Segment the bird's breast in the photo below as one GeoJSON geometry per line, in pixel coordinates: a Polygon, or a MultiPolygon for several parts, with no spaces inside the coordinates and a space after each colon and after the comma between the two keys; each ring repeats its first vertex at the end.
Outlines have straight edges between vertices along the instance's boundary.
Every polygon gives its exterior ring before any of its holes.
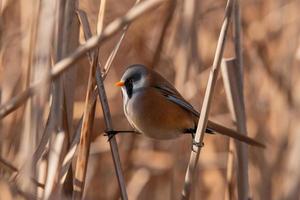
{"type": "Polygon", "coordinates": [[[181,135],[185,129],[194,128],[194,124],[192,114],[176,104],[168,100],[158,91],[152,88],[148,88],[134,93],[132,97],[124,104],[124,111],[127,118],[129,122],[136,130],[149,137],[156,139],[170,139],[175,138],[181,135]]]}

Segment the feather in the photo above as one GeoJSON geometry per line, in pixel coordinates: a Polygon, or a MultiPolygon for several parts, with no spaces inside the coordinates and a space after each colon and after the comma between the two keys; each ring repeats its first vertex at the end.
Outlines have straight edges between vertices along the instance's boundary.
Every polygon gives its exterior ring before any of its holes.
{"type": "MultiPolygon", "coordinates": [[[[254,146],[265,148],[265,145],[245,135],[241,134],[236,131],[216,123],[209,120],[208,121],[207,127],[210,131],[214,132],[231,137],[238,140],[254,146]]],[[[188,111],[192,113],[199,119],[200,113],[194,109],[192,105],[185,100],[184,99],[179,93],[176,89],[171,86],[167,85],[162,85],[158,86],[154,87],[159,90],[168,100],[178,105],[188,111]]]]}

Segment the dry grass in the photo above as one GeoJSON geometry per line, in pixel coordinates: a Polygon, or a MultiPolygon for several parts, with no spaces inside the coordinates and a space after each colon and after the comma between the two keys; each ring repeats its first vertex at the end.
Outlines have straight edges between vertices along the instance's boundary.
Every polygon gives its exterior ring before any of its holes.
{"type": "Polygon", "coordinates": [[[283,1],[266,0],[262,1],[232,0],[223,19],[226,1],[198,0],[170,1],[165,0],[121,1],[90,0],[36,1],[7,0],[1,1],[0,38],[0,199],[179,199],[183,188],[183,199],[299,199],[300,178],[299,141],[300,100],[299,89],[300,32],[298,10],[300,4],[297,0],[283,1]],[[112,84],[120,78],[126,66],[134,63],[142,63],[159,71],[179,89],[184,97],[199,111],[202,105],[196,141],[206,143],[201,150],[195,146],[191,154],[191,138],[186,136],[170,141],[156,141],[128,133],[121,133],[109,142],[102,134],[107,130],[126,130],[131,129],[123,114],[121,94],[112,84]],[[268,147],[264,150],[247,146],[216,135],[203,137],[208,117],[228,126],[236,127],[239,132],[265,142],[268,147]],[[222,76],[218,75],[221,63],[222,76]],[[228,16],[232,13],[231,24],[228,16]]]}

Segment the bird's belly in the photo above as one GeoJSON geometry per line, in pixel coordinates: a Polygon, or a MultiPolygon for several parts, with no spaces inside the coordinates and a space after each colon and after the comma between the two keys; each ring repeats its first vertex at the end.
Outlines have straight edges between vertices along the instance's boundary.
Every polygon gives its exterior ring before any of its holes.
{"type": "Polygon", "coordinates": [[[134,118],[130,117],[131,119],[130,123],[137,131],[146,136],[154,139],[165,140],[177,138],[179,136],[184,132],[178,128],[171,127],[167,126],[169,124],[167,124],[163,121],[160,122],[164,123],[164,126],[158,125],[156,122],[156,120],[150,120],[148,119],[146,124],[143,120],[145,118],[142,116],[135,115],[135,117],[134,118]]]}
{"type": "Polygon", "coordinates": [[[136,129],[140,129],[140,132],[146,136],[154,139],[165,140],[173,139],[179,137],[182,133],[182,131],[178,129],[166,129],[159,127],[153,127],[149,128],[141,126],[140,127],[138,123],[136,129]]]}
{"type": "Polygon", "coordinates": [[[125,112],[127,118],[130,124],[138,131],[148,137],[156,139],[164,140],[171,139],[175,138],[179,136],[183,133],[185,129],[192,128],[194,127],[194,123],[190,113],[183,109],[179,106],[165,99],[159,99],[165,97],[157,95],[156,98],[150,99],[145,95],[139,95],[132,98],[128,103],[125,112]]]}

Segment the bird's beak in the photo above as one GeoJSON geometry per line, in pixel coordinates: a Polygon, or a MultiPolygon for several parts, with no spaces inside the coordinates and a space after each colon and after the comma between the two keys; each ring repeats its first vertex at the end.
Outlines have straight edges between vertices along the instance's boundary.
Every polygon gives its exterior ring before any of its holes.
{"type": "Polygon", "coordinates": [[[125,83],[121,81],[117,82],[116,81],[115,86],[121,87],[125,85],[125,83]]]}

